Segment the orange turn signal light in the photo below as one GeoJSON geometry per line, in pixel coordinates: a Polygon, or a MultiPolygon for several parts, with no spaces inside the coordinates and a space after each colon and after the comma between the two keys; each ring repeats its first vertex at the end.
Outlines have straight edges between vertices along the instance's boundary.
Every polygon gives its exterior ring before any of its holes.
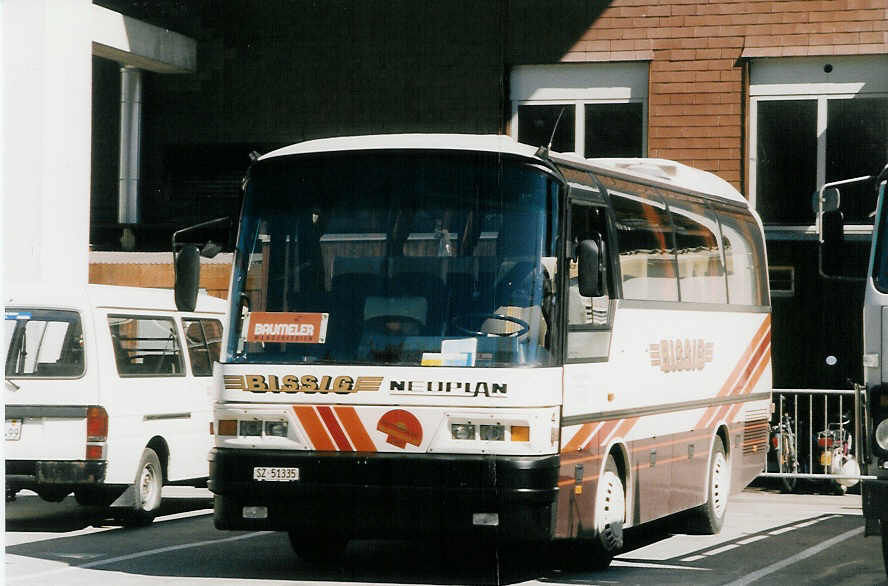
{"type": "Polygon", "coordinates": [[[238,424],[237,420],[219,420],[217,428],[217,436],[236,436],[237,434],[238,424]]]}
{"type": "Polygon", "coordinates": [[[529,433],[530,429],[529,426],[520,426],[513,425],[511,428],[511,441],[525,442],[529,441],[529,433]]]}

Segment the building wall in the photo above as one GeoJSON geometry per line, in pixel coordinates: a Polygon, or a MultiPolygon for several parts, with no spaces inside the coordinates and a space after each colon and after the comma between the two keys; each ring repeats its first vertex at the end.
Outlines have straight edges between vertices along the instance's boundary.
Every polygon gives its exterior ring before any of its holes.
{"type": "MultiPolygon", "coordinates": [[[[96,0],[100,4],[198,40],[198,69],[193,75],[145,75],[141,232],[136,249],[161,249],[174,228],[237,211],[240,180],[249,162],[248,153],[313,138],[339,135],[404,132],[509,133],[509,71],[516,65],[586,62],[649,61],[648,155],[673,159],[715,172],[744,192],[748,191],[744,169],[747,121],[745,57],[888,53],[888,0],[723,1],[679,0],[548,1],[506,0],[428,2],[405,0],[386,2],[283,0],[254,1],[96,0]]],[[[115,159],[94,160],[93,185],[110,184],[116,173],[115,159]]],[[[94,216],[108,218],[116,193],[93,190],[94,216]]],[[[116,248],[119,235],[112,230],[92,238],[98,248],[116,248]]]]}
{"type": "Polygon", "coordinates": [[[716,173],[743,191],[743,171],[745,128],[745,83],[743,58],[821,55],[888,54],[888,0],[718,1],[681,0],[669,2],[652,0],[614,0],[564,56],[561,61],[606,61],[638,58],[643,51],[651,51],[648,156],[673,159],[716,173]]]}

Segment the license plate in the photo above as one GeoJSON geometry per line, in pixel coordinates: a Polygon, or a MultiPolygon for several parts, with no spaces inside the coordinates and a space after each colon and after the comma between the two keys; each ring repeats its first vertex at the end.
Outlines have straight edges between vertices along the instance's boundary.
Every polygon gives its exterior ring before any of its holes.
{"type": "Polygon", "coordinates": [[[20,440],[22,428],[22,419],[6,419],[5,438],[6,441],[15,441],[20,440]]]}
{"type": "Polygon", "coordinates": [[[286,482],[295,481],[299,481],[299,468],[295,467],[253,467],[253,479],[257,481],[286,482]]]}

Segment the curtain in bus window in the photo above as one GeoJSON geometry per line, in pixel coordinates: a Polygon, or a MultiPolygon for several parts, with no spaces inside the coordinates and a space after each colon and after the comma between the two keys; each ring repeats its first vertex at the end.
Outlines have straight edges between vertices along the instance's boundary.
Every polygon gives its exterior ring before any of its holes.
{"type": "Polygon", "coordinates": [[[717,211],[721,223],[728,287],[729,302],[733,304],[746,305],[767,305],[769,301],[766,281],[764,274],[765,259],[762,244],[761,233],[757,224],[751,216],[740,212],[722,208],[717,211]]]}
{"type": "Polygon", "coordinates": [[[678,286],[676,278],[673,231],[664,204],[625,195],[612,193],[612,205],[615,214],[623,289],[623,297],[627,299],[669,301],[678,301],[678,286]]]}
{"type": "Polygon", "coordinates": [[[703,204],[682,201],[670,206],[675,233],[680,296],[682,302],[721,303],[727,302],[724,268],[717,235],[718,229],[716,221],[703,204]]]}

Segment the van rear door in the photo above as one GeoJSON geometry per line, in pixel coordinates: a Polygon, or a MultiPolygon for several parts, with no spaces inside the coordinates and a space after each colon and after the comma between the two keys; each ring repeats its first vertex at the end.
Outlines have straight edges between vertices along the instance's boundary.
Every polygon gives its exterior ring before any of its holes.
{"type": "Polygon", "coordinates": [[[91,324],[77,310],[40,307],[6,307],[5,312],[5,381],[4,397],[6,408],[5,435],[5,460],[85,460],[86,424],[87,406],[99,404],[99,387],[88,362],[94,360],[90,343],[91,324]]]}

